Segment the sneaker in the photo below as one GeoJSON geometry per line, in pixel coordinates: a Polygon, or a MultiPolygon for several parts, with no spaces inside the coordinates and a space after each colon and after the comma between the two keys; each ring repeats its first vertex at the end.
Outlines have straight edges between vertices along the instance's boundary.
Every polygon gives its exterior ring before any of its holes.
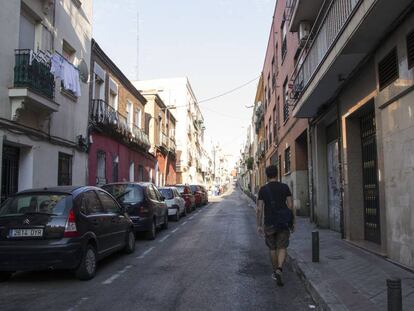
{"type": "Polygon", "coordinates": [[[274,272],[274,276],[276,280],[278,286],[282,286],[284,285],[282,277],[282,272],[281,270],[277,270],[274,272]]]}
{"type": "Polygon", "coordinates": [[[277,281],[276,271],[273,271],[272,276],[271,276],[273,280],[277,281]]]}

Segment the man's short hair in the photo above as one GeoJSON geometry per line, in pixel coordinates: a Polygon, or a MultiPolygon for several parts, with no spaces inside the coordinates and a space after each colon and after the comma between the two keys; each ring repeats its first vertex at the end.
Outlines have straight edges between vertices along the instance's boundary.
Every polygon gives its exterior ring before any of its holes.
{"type": "Polygon", "coordinates": [[[278,170],[276,165],[271,165],[266,168],[266,174],[267,178],[271,179],[276,178],[277,178],[278,174],[278,170]]]}

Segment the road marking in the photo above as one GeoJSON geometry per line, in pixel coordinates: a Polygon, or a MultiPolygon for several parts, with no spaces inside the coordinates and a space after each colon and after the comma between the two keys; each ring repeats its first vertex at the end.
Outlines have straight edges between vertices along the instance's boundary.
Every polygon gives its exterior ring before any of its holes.
{"type": "Polygon", "coordinates": [[[136,259],[142,259],[154,249],[156,247],[150,247],[148,250],[144,251],[141,255],[136,257],[136,259]]]}
{"type": "Polygon", "coordinates": [[[88,297],[84,297],[82,298],[72,307],[67,310],[68,311],[73,311],[79,308],[82,303],[89,299],[88,297]]]}
{"type": "Polygon", "coordinates": [[[104,285],[108,285],[112,283],[112,282],[118,278],[123,274],[129,269],[133,266],[131,265],[127,265],[124,269],[116,273],[109,278],[103,282],[101,283],[104,285]]]}
{"type": "Polygon", "coordinates": [[[170,234],[167,234],[166,236],[159,241],[159,243],[162,243],[163,242],[170,237],[170,234]]]}
{"type": "Polygon", "coordinates": [[[175,228],[177,229],[172,230],[172,233],[174,233],[178,231],[179,229],[180,228],[175,228]]]}
{"type": "Polygon", "coordinates": [[[183,226],[187,224],[188,222],[189,221],[186,221],[180,225],[183,226]]]}
{"type": "Polygon", "coordinates": [[[194,215],[190,217],[189,220],[192,220],[193,219],[195,215],[194,215]]]}

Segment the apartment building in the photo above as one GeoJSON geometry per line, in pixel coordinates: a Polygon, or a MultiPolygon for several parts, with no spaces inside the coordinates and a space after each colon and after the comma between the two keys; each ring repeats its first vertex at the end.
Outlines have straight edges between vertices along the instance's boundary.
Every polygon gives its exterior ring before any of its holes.
{"type": "Polygon", "coordinates": [[[42,187],[60,185],[85,184],[87,177],[87,121],[89,90],[88,82],[92,25],[92,1],[69,0],[53,1],[29,0],[0,0],[0,8],[0,73],[0,114],[1,200],[18,191],[34,187],[42,187]]]}
{"type": "Polygon", "coordinates": [[[254,149],[253,154],[254,158],[253,169],[254,173],[253,180],[253,194],[257,195],[260,187],[264,185],[267,181],[265,173],[266,164],[265,157],[265,147],[266,143],[264,119],[264,90],[263,75],[262,73],[257,87],[255,100],[254,105],[252,121],[252,125],[254,129],[254,149]]]}
{"type": "Polygon", "coordinates": [[[146,121],[146,125],[148,128],[149,137],[151,145],[150,153],[154,155],[157,160],[155,167],[155,183],[157,186],[172,185],[176,184],[176,144],[175,140],[176,122],[175,118],[170,110],[166,106],[161,98],[155,90],[151,91],[143,91],[142,95],[146,98],[147,102],[145,106],[146,121]]]}
{"type": "Polygon", "coordinates": [[[177,121],[175,134],[177,147],[176,158],[176,179],[177,183],[186,183],[191,184],[196,183],[201,184],[205,184],[202,162],[203,155],[204,133],[205,129],[203,116],[188,78],[174,78],[170,79],[163,79],[140,81],[132,82],[136,87],[143,92],[150,90],[156,90],[158,94],[165,104],[173,113],[177,121]]]}
{"type": "Polygon", "coordinates": [[[301,48],[300,39],[298,33],[289,32],[289,20],[292,8],[290,0],[282,0],[276,2],[264,63],[262,71],[264,92],[263,97],[265,137],[265,160],[266,166],[272,164],[278,166],[279,180],[289,185],[294,198],[294,204],[298,214],[304,216],[309,215],[308,168],[308,120],[295,118],[293,114],[292,85],[291,81],[301,48]]]}
{"type": "Polygon", "coordinates": [[[294,105],[293,116],[310,119],[310,127],[312,182],[311,190],[312,204],[312,218],[321,226],[342,232],[343,237],[355,244],[382,255],[410,268],[414,268],[414,225],[413,221],[414,183],[413,139],[414,135],[414,18],[412,1],[361,0],[307,1],[297,0],[292,3],[293,10],[289,25],[290,32],[302,32],[302,47],[292,80],[294,95],[294,105]]]}
{"type": "Polygon", "coordinates": [[[146,129],[145,108],[147,101],[144,97],[133,85],[101,48],[96,41],[92,39],[91,74],[89,105],[89,174],[88,179],[90,185],[102,185],[109,182],[128,181],[153,181],[158,174],[154,171],[156,164],[156,157],[148,152],[151,145],[146,129]]]}

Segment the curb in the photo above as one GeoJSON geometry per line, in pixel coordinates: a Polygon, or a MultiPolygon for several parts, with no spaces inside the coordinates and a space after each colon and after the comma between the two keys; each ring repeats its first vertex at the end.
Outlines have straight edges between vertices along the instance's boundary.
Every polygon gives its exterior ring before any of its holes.
{"type": "MultiPolygon", "coordinates": [[[[311,296],[314,301],[318,306],[318,310],[328,311],[332,311],[336,309],[334,309],[328,304],[326,300],[323,296],[318,289],[315,283],[308,278],[305,271],[306,269],[302,267],[300,263],[288,252],[286,263],[289,269],[297,274],[304,284],[306,289],[311,296]]],[[[343,305],[338,304],[339,310],[344,310],[343,305]]],[[[290,251],[293,252],[295,251],[290,251]]]]}

